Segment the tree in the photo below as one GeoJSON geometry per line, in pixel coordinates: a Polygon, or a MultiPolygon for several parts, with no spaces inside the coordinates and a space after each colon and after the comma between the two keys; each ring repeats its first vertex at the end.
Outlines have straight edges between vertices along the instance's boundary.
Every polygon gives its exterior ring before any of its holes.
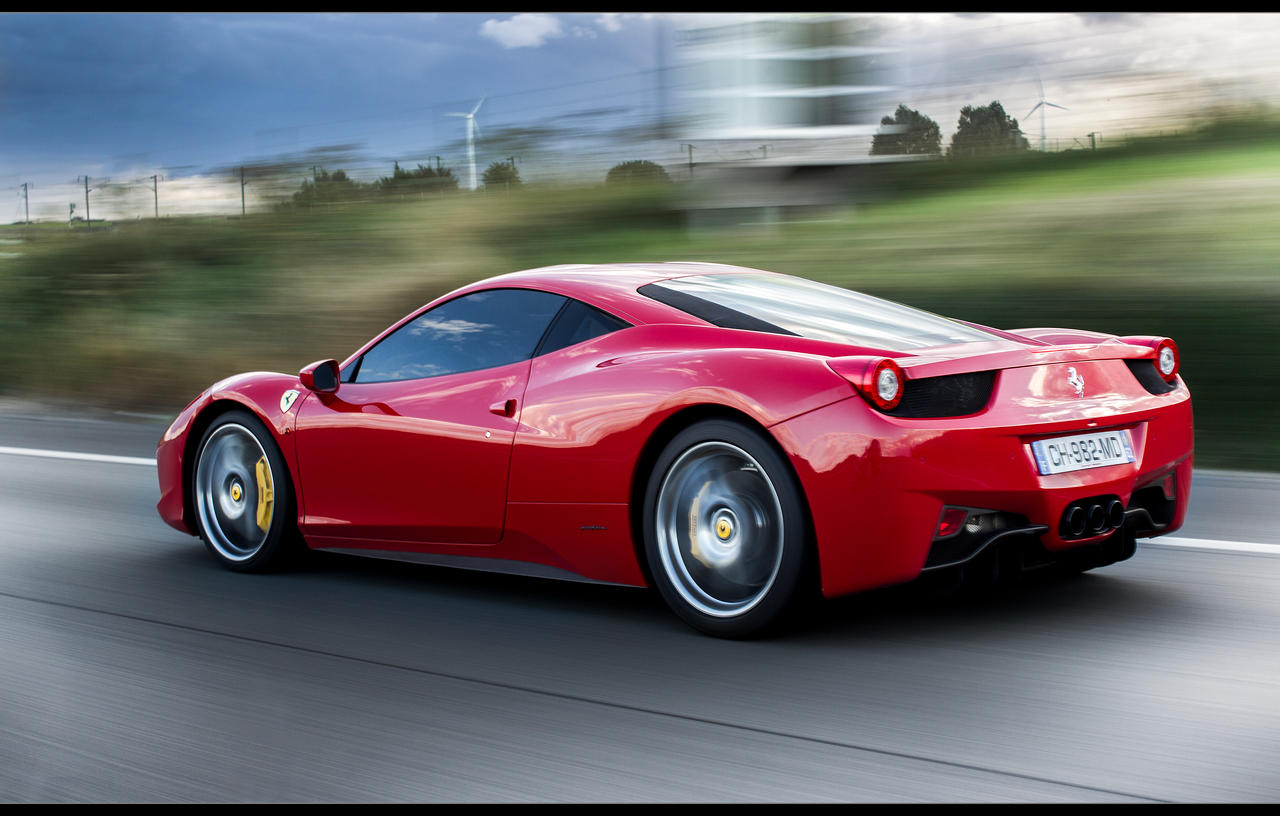
{"type": "Polygon", "coordinates": [[[335,203],[354,200],[360,197],[366,185],[358,183],[349,178],[342,169],[330,174],[325,169],[319,169],[311,180],[304,180],[300,190],[294,193],[292,198],[295,205],[304,206],[335,203]]]}
{"type": "Polygon", "coordinates": [[[871,151],[871,155],[941,155],[941,136],[938,124],[929,117],[900,103],[893,117],[887,116],[882,118],[880,125],[893,128],[891,132],[878,133],[874,136],[871,151]]]}
{"type": "Polygon", "coordinates": [[[485,187],[501,187],[508,188],[512,185],[518,185],[522,182],[514,162],[494,162],[483,172],[483,182],[485,187]]]}
{"type": "Polygon", "coordinates": [[[381,193],[398,195],[432,193],[457,190],[458,182],[449,168],[434,169],[420,164],[413,170],[404,170],[395,162],[392,177],[381,177],[375,185],[381,193]]]}
{"type": "Polygon", "coordinates": [[[966,106],[961,109],[957,130],[953,137],[947,155],[955,157],[981,157],[1007,154],[1028,150],[1028,142],[1022,135],[1017,120],[1009,117],[997,100],[980,107],[966,106]]]}
{"type": "Polygon", "coordinates": [[[606,184],[661,184],[670,182],[670,178],[663,167],[653,162],[645,160],[634,160],[618,164],[609,170],[606,177],[606,184]]]}

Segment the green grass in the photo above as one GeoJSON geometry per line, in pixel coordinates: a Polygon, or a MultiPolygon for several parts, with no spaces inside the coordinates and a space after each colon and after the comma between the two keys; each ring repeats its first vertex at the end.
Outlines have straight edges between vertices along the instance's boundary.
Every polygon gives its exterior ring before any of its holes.
{"type": "Polygon", "coordinates": [[[1175,337],[1183,352],[1183,372],[1193,390],[1197,420],[1197,462],[1207,466],[1280,470],[1280,432],[1272,428],[1280,393],[1275,357],[1280,348],[1280,282],[1275,265],[1280,253],[1280,137],[1249,141],[1173,140],[1126,150],[1025,157],[999,165],[917,164],[895,169],[897,196],[884,203],[834,211],[818,222],[691,231],[678,212],[678,190],[525,189],[508,194],[457,196],[414,203],[353,205],[309,213],[285,211],[246,218],[134,222],[89,230],[44,226],[0,228],[0,346],[9,351],[4,392],[32,396],[74,397],[120,407],[174,412],[202,387],[226,374],[252,369],[293,370],[318,357],[344,357],[370,335],[422,303],[467,281],[553,263],[688,260],[721,261],[806,276],[1003,328],[1045,325],[1175,337]]]}

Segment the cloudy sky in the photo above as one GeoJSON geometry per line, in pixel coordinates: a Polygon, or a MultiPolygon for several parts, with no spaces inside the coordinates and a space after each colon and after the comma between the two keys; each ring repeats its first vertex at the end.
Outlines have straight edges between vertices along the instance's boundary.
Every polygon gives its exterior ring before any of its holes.
{"type": "MultiPolygon", "coordinates": [[[[0,186],[12,192],[13,207],[0,207],[0,221],[21,216],[19,184],[31,182],[32,217],[66,217],[69,189],[83,176],[127,186],[160,174],[174,196],[181,178],[225,178],[236,165],[310,154],[332,167],[342,162],[389,168],[392,161],[412,164],[439,155],[456,168],[462,164],[463,121],[444,114],[469,110],[485,95],[478,119],[485,137],[513,127],[536,128],[561,140],[572,134],[637,134],[678,88],[661,89],[659,66],[679,57],[669,38],[688,18],[648,14],[480,13],[459,14],[3,14],[0,24],[0,186]]],[[[1005,14],[953,15],[885,15],[885,44],[903,49],[902,101],[936,119],[948,139],[961,106],[999,100],[1020,121],[1039,98],[1038,75],[1047,99],[1070,110],[1051,109],[1045,123],[1051,150],[1099,131],[1106,141],[1130,132],[1174,126],[1184,111],[1209,99],[1275,99],[1280,82],[1277,53],[1278,15],[1005,14]]],[[[642,157],[674,162],[680,153],[675,139],[664,156],[642,157]]],[[[1022,126],[1038,143],[1039,114],[1022,126]]],[[[519,142],[487,146],[519,153],[519,142]]]]}

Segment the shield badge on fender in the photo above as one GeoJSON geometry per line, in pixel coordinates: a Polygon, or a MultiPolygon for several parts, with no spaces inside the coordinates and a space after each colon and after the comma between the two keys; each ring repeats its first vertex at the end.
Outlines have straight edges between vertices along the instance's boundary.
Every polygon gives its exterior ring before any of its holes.
{"type": "Polygon", "coordinates": [[[280,408],[282,412],[288,412],[299,394],[298,390],[290,389],[283,393],[280,400],[280,408]]]}

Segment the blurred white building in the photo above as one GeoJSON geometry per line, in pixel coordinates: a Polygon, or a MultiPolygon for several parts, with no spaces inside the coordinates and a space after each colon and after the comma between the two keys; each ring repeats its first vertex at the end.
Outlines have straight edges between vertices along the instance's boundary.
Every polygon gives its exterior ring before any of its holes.
{"type": "Polygon", "coordinates": [[[690,206],[709,215],[718,210],[729,219],[775,218],[778,208],[835,204],[872,194],[871,171],[856,169],[904,157],[870,157],[871,142],[883,116],[892,114],[898,103],[895,81],[899,60],[896,50],[876,45],[882,23],[868,14],[774,14],[701,15],[680,21],[674,31],[677,101],[684,128],[680,143],[692,165],[671,168],[678,175],[693,175],[698,184],[690,206]]]}

